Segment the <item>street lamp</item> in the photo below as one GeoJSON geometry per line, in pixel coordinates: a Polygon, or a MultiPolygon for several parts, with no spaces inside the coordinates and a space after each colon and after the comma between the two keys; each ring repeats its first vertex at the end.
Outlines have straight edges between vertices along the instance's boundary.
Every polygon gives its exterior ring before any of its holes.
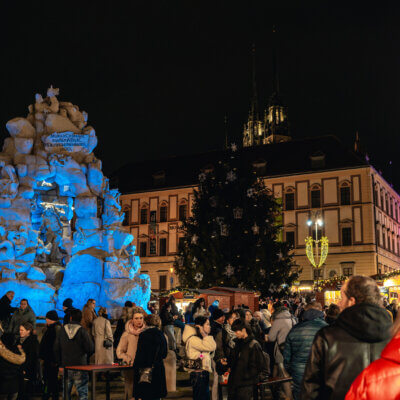
{"type": "MultiPolygon", "coordinates": [[[[310,262],[312,266],[318,270],[320,269],[326,260],[328,253],[329,242],[328,237],[324,236],[319,239],[318,234],[318,228],[321,228],[323,225],[323,220],[318,212],[312,215],[311,215],[306,224],[310,227],[315,224],[315,239],[310,236],[305,239],[306,245],[306,255],[310,262]],[[321,245],[321,249],[319,249],[319,245],[321,245]],[[314,253],[314,247],[315,249],[315,256],[314,253]]],[[[319,273],[317,279],[317,289],[318,287],[319,273]]]]}
{"type": "Polygon", "coordinates": [[[173,275],[174,271],[174,267],[172,265],[169,269],[171,275],[170,278],[170,284],[172,290],[173,287],[174,279],[173,275]]]}

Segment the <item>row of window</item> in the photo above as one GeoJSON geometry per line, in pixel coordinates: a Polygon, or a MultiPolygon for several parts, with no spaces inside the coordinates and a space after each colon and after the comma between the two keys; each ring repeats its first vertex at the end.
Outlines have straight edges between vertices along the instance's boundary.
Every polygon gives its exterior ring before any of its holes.
{"type": "MultiPolygon", "coordinates": [[[[311,198],[311,208],[321,208],[321,187],[315,187],[310,190],[311,198]]],[[[295,210],[295,197],[294,188],[284,194],[284,210],[295,210]]],[[[351,205],[351,190],[350,186],[341,186],[340,189],[340,205],[351,205]]]]}
{"type": "MultiPolygon", "coordinates": [[[[341,230],[341,245],[344,246],[349,246],[353,245],[352,228],[350,227],[342,227],[341,230]]],[[[286,242],[291,246],[289,247],[295,248],[296,246],[295,235],[295,231],[286,231],[286,242]]],[[[311,231],[311,236],[315,239],[320,240],[323,235],[321,230],[315,231],[317,230],[313,229],[311,231]]]]}
{"type": "Polygon", "coordinates": [[[378,189],[379,188],[375,187],[374,194],[375,200],[375,204],[383,211],[398,222],[400,222],[400,204],[396,202],[394,198],[392,198],[387,192],[386,194],[382,188],[380,191],[380,195],[378,195],[378,189]]]}
{"type": "MultiPolygon", "coordinates": [[[[144,224],[162,222],[168,222],[168,205],[161,205],[159,208],[159,216],[156,210],[149,211],[149,207],[142,207],[140,210],[139,224],[144,224]]],[[[186,220],[188,213],[188,207],[187,203],[179,204],[178,211],[178,217],[180,221],[186,220]]],[[[125,211],[124,210],[125,214],[123,223],[124,227],[130,225],[130,211],[129,209],[125,211]]]]}
{"type": "MultiPolygon", "coordinates": [[[[354,270],[351,262],[347,264],[341,268],[342,272],[341,275],[345,276],[349,277],[353,275],[354,274],[354,270]]],[[[323,268],[319,268],[321,269],[313,269],[313,279],[315,280],[319,280],[324,279],[323,272],[323,268]]],[[[326,279],[335,277],[336,276],[340,275],[336,270],[330,270],[328,275],[326,279]]]]}
{"type": "Polygon", "coordinates": [[[378,243],[379,246],[397,255],[400,255],[400,238],[395,238],[394,234],[390,234],[390,232],[386,232],[386,229],[382,229],[382,235],[381,237],[380,232],[377,228],[376,233],[376,235],[378,243]]]}

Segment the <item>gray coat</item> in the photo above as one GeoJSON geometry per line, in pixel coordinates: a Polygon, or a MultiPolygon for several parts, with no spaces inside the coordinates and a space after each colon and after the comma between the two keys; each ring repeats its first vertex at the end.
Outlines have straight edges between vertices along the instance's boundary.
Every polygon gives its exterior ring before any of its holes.
{"type": "Polygon", "coordinates": [[[273,320],[271,328],[268,334],[268,341],[272,342],[276,341],[278,345],[285,343],[287,335],[292,328],[296,323],[296,319],[290,313],[286,308],[280,308],[273,314],[272,319],[273,320]]]}
{"type": "Polygon", "coordinates": [[[36,316],[34,312],[28,304],[27,309],[23,310],[19,308],[15,311],[11,319],[8,329],[8,331],[17,335],[19,335],[19,329],[22,324],[26,322],[30,322],[33,326],[34,331],[36,328],[36,316]]]}

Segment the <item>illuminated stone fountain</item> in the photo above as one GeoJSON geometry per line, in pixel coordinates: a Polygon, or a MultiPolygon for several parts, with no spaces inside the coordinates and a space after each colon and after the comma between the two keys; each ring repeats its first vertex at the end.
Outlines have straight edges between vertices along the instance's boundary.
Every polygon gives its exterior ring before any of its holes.
{"type": "Polygon", "coordinates": [[[9,289],[16,292],[15,302],[26,297],[37,315],[43,315],[52,308],[62,309],[62,301],[68,297],[73,298],[75,307],[82,308],[88,298],[94,298],[98,304],[115,311],[128,299],[145,308],[150,297],[150,280],[148,275],[139,274],[140,260],[135,254],[132,235],[121,226],[123,219],[118,190],[110,189],[108,179],[103,175],[101,161],[92,153],[98,142],[94,128],[87,125],[88,114],[69,102],[59,102],[57,98],[59,91],[51,87],[44,99],[37,93],[34,104],[29,106],[29,115],[25,118],[14,118],[6,124],[10,137],[6,138],[0,156],[0,296],[9,289]]]}

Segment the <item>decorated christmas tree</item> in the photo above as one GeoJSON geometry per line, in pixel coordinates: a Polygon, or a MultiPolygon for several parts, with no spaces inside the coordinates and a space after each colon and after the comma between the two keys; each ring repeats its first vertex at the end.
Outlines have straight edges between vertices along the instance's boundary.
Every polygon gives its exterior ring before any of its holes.
{"type": "Polygon", "coordinates": [[[175,268],[182,285],[194,288],[207,288],[213,286],[227,286],[260,291],[262,295],[275,295],[283,291],[297,278],[297,274],[290,271],[293,264],[289,245],[281,240],[282,228],[279,222],[281,218],[281,206],[265,186],[262,178],[258,177],[251,163],[242,156],[236,145],[232,144],[220,159],[209,168],[199,172],[199,185],[195,193],[192,216],[185,221],[182,228],[185,233],[184,240],[180,242],[179,253],[175,261],[175,268]]]}

